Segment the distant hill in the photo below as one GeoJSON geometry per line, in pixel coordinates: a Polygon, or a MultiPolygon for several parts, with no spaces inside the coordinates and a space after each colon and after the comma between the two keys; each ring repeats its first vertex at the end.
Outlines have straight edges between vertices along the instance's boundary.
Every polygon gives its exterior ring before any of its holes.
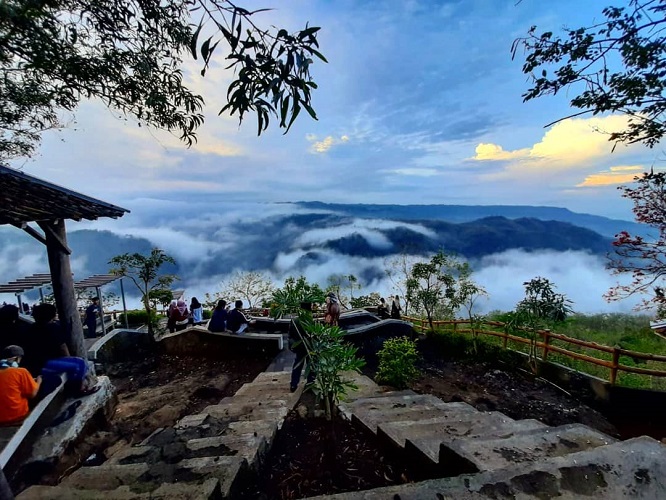
{"type": "Polygon", "coordinates": [[[305,208],[332,211],[342,215],[366,218],[372,218],[406,220],[441,220],[454,223],[464,223],[490,217],[505,217],[509,219],[533,218],[545,221],[554,221],[565,222],[594,231],[604,236],[612,238],[621,231],[628,231],[632,234],[645,235],[647,231],[646,227],[634,222],[614,219],[593,215],[573,212],[564,208],[540,206],[496,205],[392,205],[358,204],[335,204],[316,202],[296,202],[295,204],[305,208]]]}

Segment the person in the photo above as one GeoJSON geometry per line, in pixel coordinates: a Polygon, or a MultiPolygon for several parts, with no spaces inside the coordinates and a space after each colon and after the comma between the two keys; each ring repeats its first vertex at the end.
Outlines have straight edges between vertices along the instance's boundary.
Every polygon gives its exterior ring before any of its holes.
{"type": "Polygon", "coordinates": [[[49,360],[63,357],[70,356],[66,335],[57,319],[57,308],[52,304],[44,303],[36,305],[33,309],[34,324],[29,328],[22,346],[25,352],[24,365],[34,377],[40,375],[43,368],[49,360]]]}
{"type": "MultiPolygon", "coordinates": [[[[289,328],[289,348],[296,356],[292,368],[290,383],[290,392],[294,392],[297,390],[301,375],[307,359],[307,343],[310,337],[303,326],[299,317],[291,320],[289,328]]],[[[311,384],[315,379],[315,375],[314,371],[310,365],[307,377],[307,384],[311,384]]],[[[300,306],[304,311],[312,312],[312,304],[303,302],[300,306]]]]}
{"type": "Polygon", "coordinates": [[[401,319],[401,309],[400,300],[398,295],[394,295],[396,296],[392,299],[391,311],[390,316],[395,319],[401,319]]]}
{"type": "Polygon", "coordinates": [[[381,319],[386,319],[390,317],[389,309],[384,298],[380,298],[380,303],[378,306],[378,314],[381,319]]]}
{"type": "Polygon", "coordinates": [[[8,304],[0,307],[0,349],[10,345],[21,345],[25,339],[25,333],[28,327],[27,324],[19,320],[19,309],[16,305],[8,304]]]}
{"type": "Polygon", "coordinates": [[[227,326],[228,310],[226,301],[222,299],[218,301],[217,305],[213,311],[212,316],[208,325],[208,330],[212,332],[223,332],[226,330],[227,326]]]}
{"type": "Polygon", "coordinates": [[[3,349],[0,356],[0,426],[9,426],[21,423],[29,413],[29,401],[37,396],[42,380],[40,376],[34,379],[28,370],[19,366],[24,355],[24,351],[20,346],[10,345],[3,349]]]}
{"type": "Polygon", "coordinates": [[[235,300],[235,308],[228,314],[227,323],[227,328],[233,333],[239,334],[245,331],[250,324],[254,324],[256,320],[249,320],[242,310],[243,304],[242,300],[235,300]]]}
{"type": "Polygon", "coordinates": [[[168,308],[167,313],[167,327],[172,334],[175,330],[175,325],[172,316],[173,311],[175,310],[177,306],[177,302],[176,300],[172,300],[168,308]]]}
{"type": "Polygon", "coordinates": [[[338,300],[334,292],[330,292],[327,296],[325,301],[326,303],[326,310],[324,320],[325,323],[331,326],[337,326],[339,321],[340,311],[340,305],[338,300]]]}
{"type": "Polygon", "coordinates": [[[87,328],[88,337],[97,337],[97,320],[98,316],[101,312],[101,310],[98,297],[94,297],[90,299],[91,302],[86,309],[85,314],[85,324],[87,328]]]}
{"type": "Polygon", "coordinates": [[[190,324],[199,325],[203,323],[203,308],[201,304],[194,296],[191,300],[190,309],[190,324]]]}
{"type": "Polygon", "coordinates": [[[190,314],[188,310],[186,302],[181,299],[176,302],[176,306],[171,312],[169,319],[169,330],[171,333],[185,329],[189,321],[190,314]]]}

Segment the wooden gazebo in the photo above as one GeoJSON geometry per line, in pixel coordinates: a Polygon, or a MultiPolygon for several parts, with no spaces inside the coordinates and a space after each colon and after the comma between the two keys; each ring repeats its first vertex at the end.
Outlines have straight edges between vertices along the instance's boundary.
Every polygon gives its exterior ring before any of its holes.
{"type": "Polygon", "coordinates": [[[128,210],[87,196],[53,184],[8,167],[0,166],[0,224],[10,224],[24,231],[45,245],[47,250],[52,286],[60,321],[70,340],[69,348],[72,355],[86,358],[86,353],[83,342],[83,331],[77,308],[74,286],[69,257],[71,253],[67,243],[65,220],[95,220],[102,217],[118,218],[124,215],[128,210]],[[29,225],[36,224],[41,230],[29,225]]]}

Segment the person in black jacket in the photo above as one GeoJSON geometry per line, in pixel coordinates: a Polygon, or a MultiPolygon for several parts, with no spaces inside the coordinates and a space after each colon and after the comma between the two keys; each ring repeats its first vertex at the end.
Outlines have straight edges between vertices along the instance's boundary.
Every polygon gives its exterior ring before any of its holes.
{"type": "MultiPolygon", "coordinates": [[[[307,358],[307,347],[306,343],[309,339],[309,336],[298,317],[291,320],[289,330],[289,347],[296,355],[292,369],[290,385],[290,390],[292,393],[296,391],[300,380],[301,374],[307,358]]],[[[315,379],[315,374],[311,366],[307,379],[307,384],[311,384],[315,379]]],[[[300,307],[306,311],[311,312],[312,308],[312,303],[302,303],[300,307]]]]}
{"type": "Polygon", "coordinates": [[[235,308],[229,314],[227,318],[227,329],[234,333],[239,334],[246,330],[249,325],[255,323],[255,320],[251,320],[247,318],[242,309],[244,303],[240,300],[235,300],[235,308]]]}

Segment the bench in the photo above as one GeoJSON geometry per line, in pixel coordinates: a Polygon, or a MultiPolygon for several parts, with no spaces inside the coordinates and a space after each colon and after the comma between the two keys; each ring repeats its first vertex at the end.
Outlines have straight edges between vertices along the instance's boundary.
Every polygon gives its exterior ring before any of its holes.
{"type": "Polygon", "coordinates": [[[67,377],[65,374],[61,374],[61,382],[58,387],[40,401],[32,410],[21,424],[17,426],[4,427],[0,427],[0,468],[4,469],[17,453],[23,446],[26,440],[26,448],[29,443],[26,438],[30,436],[34,439],[53,418],[55,413],[60,410],[60,405],[62,401],[64,388],[67,377]]]}

